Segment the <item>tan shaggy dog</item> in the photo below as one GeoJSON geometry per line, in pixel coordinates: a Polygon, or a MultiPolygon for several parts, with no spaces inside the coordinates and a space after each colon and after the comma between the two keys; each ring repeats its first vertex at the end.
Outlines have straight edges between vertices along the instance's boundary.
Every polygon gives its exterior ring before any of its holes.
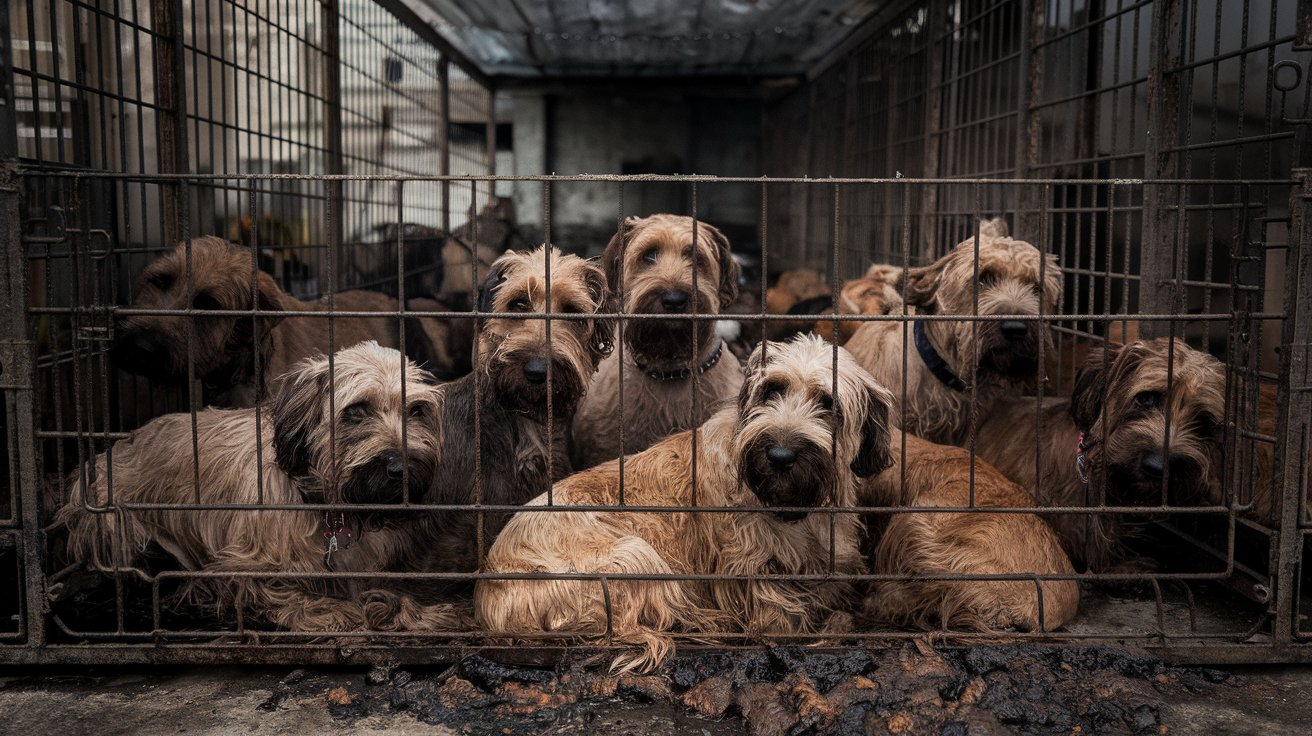
{"type": "MultiPolygon", "coordinates": [[[[269,275],[255,270],[251,250],[210,235],[190,240],[190,272],[186,242],[146,266],[141,275],[138,291],[130,306],[139,309],[195,310],[194,328],[183,315],[132,315],[120,320],[110,357],[118,368],[159,382],[179,384],[193,376],[202,382],[204,404],[225,407],[249,407],[299,360],[321,352],[336,350],[371,338],[386,347],[400,348],[398,318],[333,317],[333,345],[329,345],[329,319],[321,317],[295,317],[295,313],[328,311],[328,298],[304,303],[284,293],[269,275]],[[205,315],[212,310],[254,310],[261,311],[259,318],[205,315]],[[255,374],[258,355],[261,375],[255,374]]],[[[378,292],[350,291],[333,295],[333,311],[357,312],[396,311],[397,301],[378,292]]],[[[424,325],[418,322],[409,328],[418,336],[425,333],[424,325]]]]}
{"type": "MultiPolygon", "coordinates": [[[[1051,351],[1052,337],[1047,324],[1036,320],[916,320],[909,327],[900,322],[871,322],[860,327],[846,344],[855,359],[902,402],[905,389],[905,404],[897,415],[905,430],[936,443],[965,444],[971,427],[972,382],[980,418],[1002,397],[1017,394],[1036,377],[1041,348],[1051,351]]],[[[978,293],[978,315],[1034,315],[1054,313],[1061,296],[1061,273],[1054,256],[1045,256],[1030,243],[1010,238],[1001,218],[981,223],[977,250],[974,236],[931,265],[908,270],[899,289],[918,315],[973,315],[978,293]]]]}
{"type": "Polygon", "coordinates": [[[716,314],[733,303],[737,295],[740,268],[724,235],[717,228],[684,216],[659,214],[644,218],[627,218],[602,254],[609,287],[621,297],[623,313],[670,316],[666,319],[627,320],[623,332],[623,348],[602,362],[573,423],[575,467],[586,468],[621,455],[620,436],[625,454],[636,452],[673,433],[696,427],[717,411],[721,402],[736,395],[742,381],[742,365],[716,334],[713,321],[694,319],[692,314],[716,314]],[[620,411],[620,383],[623,379],[623,416],[620,411]]]}
{"type": "MultiPolygon", "coordinates": [[[[838,298],[831,311],[841,315],[885,315],[901,312],[903,302],[898,286],[903,269],[893,266],[875,264],[870,266],[865,274],[860,278],[847,281],[842,285],[838,298]]],[[[845,345],[861,326],[868,323],[859,321],[839,321],[838,326],[838,344],[845,345]]],[[[821,318],[814,323],[813,331],[826,339],[833,341],[834,321],[821,318]]]]}
{"type": "MultiPolygon", "coordinates": [[[[855,503],[857,479],[876,474],[889,463],[887,419],[889,396],[846,352],[810,335],[785,343],[765,343],[752,354],[737,404],[724,408],[696,431],[696,485],[693,481],[694,431],[677,434],[625,460],[623,498],[625,505],[733,507],[771,511],[712,512],[522,511],[511,520],[488,554],[487,573],[715,574],[736,577],[717,581],[609,580],[607,590],[596,580],[479,580],[475,597],[476,617],[487,630],[508,635],[558,631],[563,637],[606,633],[608,600],[616,640],[641,647],[640,653],[617,660],[617,666],[648,667],[659,663],[672,649],[671,629],[781,636],[847,629],[853,588],[842,581],[746,579],[758,575],[822,575],[832,572],[859,573],[865,569],[858,547],[861,525],[855,513],[832,515],[816,509],[845,508],[855,503]],[[832,372],[835,349],[839,371],[832,372]]],[[[619,461],[613,461],[555,484],[554,504],[612,507],[621,501],[619,461]]],[[[530,505],[546,506],[545,496],[530,505]]]]}
{"type": "MultiPolygon", "coordinates": [[[[351,511],[351,504],[393,505],[406,498],[420,502],[438,463],[438,387],[397,351],[369,342],[336,353],[331,375],[327,357],[308,358],[289,374],[272,408],[200,411],[195,414],[196,454],[192,450],[192,415],[170,414],[151,421],[69,478],[70,500],[56,517],[68,530],[68,557],[99,570],[131,568],[153,542],[188,570],[221,573],[298,573],[398,571],[412,569],[437,530],[430,515],[402,515],[379,509],[351,511]],[[304,502],[343,504],[342,512],[237,509],[167,510],[122,508],[126,504],[298,504],[304,502]]],[[[219,577],[192,581],[183,599],[206,600],[229,613],[236,609],[290,630],[337,632],[363,629],[416,630],[450,628],[458,619],[447,606],[425,606],[359,579],[219,577]]]]}
{"type": "MultiPolygon", "coordinates": [[[[1077,377],[1072,398],[1048,400],[1039,408],[1033,398],[999,402],[978,435],[977,453],[1025,489],[1032,491],[1040,506],[1103,506],[1181,505],[1226,502],[1222,476],[1226,378],[1223,364],[1211,355],[1190,348],[1182,341],[1159,338],[1091,351],[1077,377]]],[[[1145,561],[1132,559],[1123,542],[1134,527],[1123,514],[1049,514],[1071,559],[1096,572],[1138,568],[1145,561]]],[[[1255,512],[1261,519],[1273,516],[1269,495],[1258,495],[1255,512]]]]}
{"type": "MultiPolygon", "coordinates": [[[[930,576],[939,575],[1073,575],[1074,571],[1054,531],[1034,513],[995,513],[973,510],[960,512],[898,513],[878,516],[869,524],[876,546],[873,556],[873,572],[881,574],[930,576]]],[[[1051,631],[1069,621],[1078,610],[1079,588],[1073,579],[1042,581],[1042,606],[1038,588],[1032,580],[910,580],[877,581],[866,601],[866,613],[874,618],[919,628],[944,628],[989,631],[1012,628],[1029,631],[1051,631]]],[[[970,453],[962,448],[934,444],[911,435],[895,432],[891,441],[892,467],[861,485],[861,502],[863,506],[970,507],[973,476],[975,508],[1033,506],[1033,497],[988,464],[977,459],[972,473],[970,453]],[[906,462],[902,463],[903,440],[906,462]]]]}

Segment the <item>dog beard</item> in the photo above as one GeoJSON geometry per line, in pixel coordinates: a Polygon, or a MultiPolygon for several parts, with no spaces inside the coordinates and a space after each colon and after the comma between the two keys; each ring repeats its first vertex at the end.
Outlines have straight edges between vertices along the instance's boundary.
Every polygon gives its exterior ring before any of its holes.
{"type": "Polygon", "coordinates": [[[687,317],[635,321],[625,325],[625,339],[628,348],[638,362],[665,365],[679,364],[685,366],[699,356],[714,335],[714,327],[709,323],[700,322],[687,317]],[[697,342],[694,349],[694,336],[697,342]]]}
{"type": "Polygon", "coordinates": [[[583,378],[566,362],[557,358],[552,364],[550,382],[536,383],[528,381],[523,374],[521,360],[513,357],[504,361],[498,361],[490,370],[493,385],[491,389],[504,407],[511,411],[525,414],[545,422],[548,414],[548,390],[550,386],[551,406],[554,418],[569,417],[584,390],[583,378]]]}
{"type": "MultiPolygon", "coordinates": [[[[817,508],[828,498],[834,479],[832,458],[827,450],[810,443],[803,443],[795,448],[796,456],[792,467],[784,471],[777,470],[767,458],[766,451],[775,441],[766,435],[752,441],[744,450],[739,468],[739,476],[766,507],[794,507],[817,508]]],[[[808,514],[803,511],[778,511],[773,514],[783,521],[798,521],[808,514]]]]}

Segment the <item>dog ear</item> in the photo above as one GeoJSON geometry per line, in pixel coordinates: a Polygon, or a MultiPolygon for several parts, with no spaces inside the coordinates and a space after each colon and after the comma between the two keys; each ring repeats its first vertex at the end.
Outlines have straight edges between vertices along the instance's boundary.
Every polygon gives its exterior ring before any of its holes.
{"type": "Polygon", "coordinates": [[[947,258],[942,258],[928,266],[914,268],[904,271],[899,277],[896,284],[896,288],[900,294],[905,294],[904,300],[907,304],[923,308],[931,306],[941,276],[947,264],[947,258]]]}
{"type": "Polygon", "coordinates": [[[1071,396],[1069,413],[1076,426],[1082,431],[1090,431],[1102,410],[1103,399],[1109,384],[1109,376],[1115,363],[1119,360],[1124,347],[1113,344],[1109,344],[1104,347],[1091,350],[1076,374],[1071,396]]]}
{"type": "Polygon", "coordinates": [[[886,390],[872,382],[866,388],[868,395],[865,407],[866,411],[862,422],[859,448],[850,465],[852,472],[860,478],[868,478],[881,472],[891,466],[890,435],[888,427],[889,404],[886,390]]]}
{"type": "Polygon", "coordinates": [[[719,265],[720,277],[718,292],[720,303],[720,310],[725,310],[734,303],[738,295],[739,283],[741,276],[741,266],[733,256],[728,239],[718,228],[705,222],[696,221],[698,239],[706,237],[714,248],[719,265]]]}
{"type": "Polygon", "coordinates": [[[1010,236],[1009,229],[1005,219],[1000,216],[990,219],[982,220],[979,227],[979,233],[981,237],[1005,238],[1010,236]]]}
{"type": "Polygon", "coordinates": [[[768,341],[761,341],[753,350],[747,358],[744,364],[744,379],[741,386],[738,398],[738,406],[740,416],[746,410],[749,399],[757,383],[757,379],[761,371],[768,362],[768,351],[777,350],[779,344],[768,341]]]}
{"type": "Polygon", "coordinates": [[[606,246],[601,257],[602,264],[606,281],[612,294],[619,291],[623,272],[623,258],[625,247],[637,225],[638,217],[630,216],[623,220],[619,227],[606,246]]]}
{"type": "MultiPolygon", "coordinates": [[[[596,306],[593,313],[613,311],[612,295],[608,287],[605,273],[595,261],[587,260],[585,264],[584,277],[591,298],[596,306]]],[[[592,322],[588,346],[592,356],[594,366],[611,353],[613,346],[613,320],[605,318],[596,318],[592,322]]]]}
{"type": "Polygon", "coordinates": [[[505,280],[506,263],[500,259],[493,263],[485,280],[478,290],[477,304],[478,312],[493,312],[492,305],[497,287],[505,280]]]}
{"type": "Polygon", "coordinates": [[[296,476],[307,474],[312,460],[311,437],[321,423],[323,392],[327,390],[327,380],[328,360],[320,356],[302,362],[287,376],[273,409],[272,416],[274,437],[273,445],[278,466],[289,475],[296,476]]]}

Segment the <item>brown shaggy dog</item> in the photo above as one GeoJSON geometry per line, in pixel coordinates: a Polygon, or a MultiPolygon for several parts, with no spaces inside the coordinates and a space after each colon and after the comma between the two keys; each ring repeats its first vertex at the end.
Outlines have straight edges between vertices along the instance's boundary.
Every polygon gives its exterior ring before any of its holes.
{"type": "MultiPolygon", "coordinates": [[[[69,478],[70,499],[56,517],[68,530],[67,555],[97,570],[130,569],[153,542],[188,570],[221,573],[303,573],[331,571],[369,572],[411,570],[437,529],[431,518],[418,514],[402,516],[380,510],[350,511],[350,504],[388,505],[422,498],[439,461],[438,390],[430,378],[396,351],[369,342],[336,353],[330,375],[328,357],[304,360],[286,378],[272,409],[206,410],[195,413],[196,455],[192,451],[193,424],[191,414],[170,414],[151,421],[69,478]],[[126,504],[299,504],[303,502],[345,505],[343,512],[238,509],[168,510],[122,508],[126,504]]],[[[359,579],[222,578],[194,580],[186,592],[291,630],[337,632],[363,629],[420,630],[450,628],[459,620],[448,607],[423,606],[387,590],[365,590],[367,582],[359,579]]]]}
{"type": "MultiPolygon", "coordinates": [[[[856,359],[901,402],[905,389],[905,404],[898,415],[905,430],[929,440],[947,444],[965,444],[971,427],[971,380],[980,417],[986,416],[992,405],[1002,397],[1018,393],[1036,376],[1041,346],[1050,352],[1052,339],[1047,324],[1035,320],[975,321],[968,320],[917,320],[909,327],[900,322],[871,322],[860,327],[846,345],[856,359]],[[904,351],[908,352],[904,376],[904,351]]],[[[932,265],[908,270],[898,289],[919,315],[973,315],[978,293],[978,315],[1036,315],[1053,313],[1061,297],[1061,273],[1054,256],[1045,256],[1031,244],[1007,237],[1005,224],[1000,219],[982,223],[978,243],[978,281],[975,277],[976,241],[972,236],[932,265]]]]}
{"type": "MultiPolygon", "coordinates": [[[[428,499],[437,504],[519,505],[547,491],[553,482],[569,474],[571,467],[567,453],[567,428],[599,362],[610,352],[612,341],[608,322],[594,317],[608,302],[604,273],[594,263],[542,246],[528,253],[508,252],[494,262],[478,296],[479,311],[501,313],[567,313],[580,319],[552,319],[549,342],[546,318],[501,317],[484,321],[478,337],[474,373],[442,387],[443,399],[437,422],[442,429],[441,464],[428,499]],[[551,303],[546,302],[547,253],[551,258],[551,303]]],[[[426,553],[425,570],[470,573],[478,568],[479,552],[485,549],[510,515],[453,511],[436,514],[441,533],[426,553]]],[[[448,586],[429,586],[435,593],[448,586]]]]}
{"type": "MultiPolygon", "coordinates": [[[[196,310],[193,328],[188,317],[179,315],[133,315],[121,320],[110,357],[118,368],[159,382],[178,384],[193,376],[202,382],[204,404],[225,407],[250,407],[299,360],[321,352],[332,351],[371,338],[386,347],[400,348],[397,318],[334,317],[332,321],[333,343],[330,347],[328,318],[297,318],[292,313],[328,311],[328,299],[304,303],[284,293],[266,273],[255,271],[251,250],[208,235],[190,240],[190,280],[186,242],[145,267],[131,307],[139,309],[196,310]],[[260,318],[205,315],[210,310],[248,310],[259,308],[260,318]],[[258,354],[261,375],[255,374],[258,354]]],[[[333,295],[333,311],[396,311],[397,301],[372,291],[349,291],[333,295]]],[[[417,338],[426,331],[418,321],[408,329],[417,338]]]]}
{"type": "MultiPolygon", "coordinates": [[[[835,312],[840,315],[884,315],[901,312],[903,301],[897,286],[903,270],[899,267],[875,264],[860,278],[847,281],[841,287],[839,297],[830,313],[835,312]]],[[[865,322],[855,321],[839,321],[838,326],[838,344],[844,345],[865,322]]],[[[814,323],[813,331],[832,342],[834,321],[821,318],[814,323]]]]}
{"type": "MultiPolygon", "coordinates": [[[[873,573],[898,575],[1073,575],[1074,571],[1054,531],[1035,514],[968,512],[899,513],[879,516],[869,527],[877,542],[873,557],[873,573]]],[[[916,580],[876,582],[866,601],[866,613],[878,619],[921,628],[948,628],[987,631],[1011,628],[1029,631],[1051,631],[1069,621],[1077,613],[1079,588],[1074,579],[1042,581],[1042,606],[1038,588],[1032,580],[916,580]]],[[[861,485],[862,506],[965,507],[970,506],[971,458],[965,449],[931,443],[914,436],[895,432],[891,443],[892,467],[861,485]],[[905,443],[906,464],[901,463],[902,439],[905,443]]],[[[988,464],[977,460],[973,471],[975,507],[1026,507],[1034,505],[1031,496],[988,464]]]]}
{"type": "Polygon", "coordinates": [[[623,313],[672,315],[670,319],[628,320],[623,331],[624,348],[602,362],[573,424],[575,465],[582,469],[619,456],[621,430],[624,437],[623,453],[634,453],[675,432],[698,426],[718,410],[720,402],[735,396],[742,382],[741,364],[715,333],[714,322],[688,316],[694,314],[717,314],[737,297],[740,267],[731,254],[728,241],[716,227],[682,216],[659,214],[644,218],[627,218],[602,255],[610,288],[621,292],[623,313]],[[621,372],[624,392],[623,416],[619,410],[621,372]]]}
{"type": "MultiPolygon", "coordinates": [[[[999,402],[978,433],[977,452],[1023,488],[1032,491],[1039,506],[1123,506],[1173,504],[1222,503],[1225,496],[1221,478],[1226,384],[1224,365],[1211,355],[1189,348],[1183,341],[1160,338],[1092,351],[1076,378],[1075,391],[1069,400],[1048,400],[1040,409],[1032,398],[999,402]]],[[[1128,520],[1121,514],[1051,514],[1050,518],[1071,558],[1094,571],[1109,571],[1128,561],[1131,569],[1143,562],[1132,560],[1124,545],[1128,520]]],[[[1256,513],[1266,519],[1272,515],[1268,496],[1258,497],[1256,513]]]]}
{"type": "MultiPolygon", "coordinates": [[[[637,505],[772,508],[770,512],[646,513],[607,509],[588,512],[520,511],[505,528],[489,553],[486,571],[496,573],[721,574],[739,579],[708,581],[610,580],[606,587],[594,580],[479,580],[475,596],[476,617],[487,630],[504,633],[559,632],[564,636],[599,635],[608,630],[607,601],[616,640],[642,647],[627,667],[655,666],[672,649],[671,627],[707,632],[732,631],[775,637],[847,628],[852,585],[841,581],[746,579],[756,575],[858,573],[865,569],[858,547],[861,525],[855,514],[832,515],[814,509],[850,507],[856,500],[856,481],[888,466],[888,394],[839,347],[837,375],[832,370],[835,348],[812,335],[786,343],[766,343],[752,354],[737,405],[724,408],[697,430],[673,436],[625,460],[622,497],[618,460],[556,483],[552,503],[589,506],[637,505]],[[693,434],[696,438],[696,477],[693,486],[693,434]]],[[[549,500],[541,496],[530,505],[545,506],[549,500]]]]}

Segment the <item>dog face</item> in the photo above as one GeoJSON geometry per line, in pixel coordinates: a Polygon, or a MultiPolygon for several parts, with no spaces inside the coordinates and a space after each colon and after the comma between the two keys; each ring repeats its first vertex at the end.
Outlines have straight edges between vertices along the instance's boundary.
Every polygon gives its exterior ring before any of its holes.
{"type": "MultiPolygon", "coordinates": [[[[855,504],[853,483],[843,481],[849,471],[857,477],[868,477],[885,469],[890,464],[888,418],[892,396],[852,359],[845,349],[838,348],[837,376],[833,373],[834,346],[813,335],[800,335],[787,343],[767,342],[757,347],[748,360],[746,377],[739,396],[739,421],[733,444],[740,479],[765,506],[799,507],[848,506],[855,504]]],[[[797,520],[805,514],[779,513],[784,520],[797,520]]]]}
{"type": "MultiPolygon", "coordinates": [[[[187,245],[179,244],[172,252],[150,263],[143,271],[132,307],[141,309],[250,310],[254,305],[273,314],[259,318],[259,331],[262,342],[279,319],[283,293],[266,273],[255,272],[251,252],[219,238],[207,236],[191,240],[190,294],[188,288],[187,245]]],[[[118,368],[163,383],[179,383],[188,378],[188,343],[195,377],[204,377],[229,366],[252,371],[255,328],[250,317],[200,315],[194,318],[194,329],[188,329],[188,316],[137,315],[121,320],[110,356],[118,368]]]]}
{"type": "MultiPolygon", "coordinates": [[[[622,291],[623,311],[640,314],[715,314],[730,306],[737,297],[740,266],[732,256],[727,238],[715,227],[686,216],[659,214],[643,218],[628,217],[609,243],[602,257],[610,286],[622,291]]],[[[712,325],[684,317],[680,319],[632,321],[625,328],[626,343],[639,358],[652,357],[668,363],[687,362],[710,346],[715,336],[712,325]]]]}
{"type": "MultiPolygon", "coordinates": [[[[905,290],[907,302],[925,314],[974,314],[975,293],[978,292],[978,315],[1038,315],[1041,303],[1045,314],[1054,314],[1061,295],[1061,272],[1054,255],[1045,255],[1029,243],[1005,236],[1005,225],[998,220],[982,223],[978,246],[978,280],[975,276],[976,239],[970,238],[957,245],[954,250],[927,267],[909,269],[897,290],[905,290]]],[[[979,372],[1013,380],[1035,376],[1041,344],[1051,352],[1053,339],[1047,324],[1028,320],[1000,321],[926,321],[926,329],[936,347],[959,377],[968,381],[977,350],[979,372]]]]}
{"type": "Polygon", "coordinates": [[[491,389],[508,407],[538,416],[546,416],[549,385],[556,416],[567,416],[581,398],[598,364],[611,351],[611,331],[608,322],[594,316],[605,307],[609,298],[603,271],[589,261],[543,246],[527,253],[508,252],[495,261],[479,295],[479,311],[534,313],[556,312],[581,317],[577,319],[526,319],[498,318],[485,321],[478,339],[477,367],[492,384],[491,389]],[[550,252],[550,304],[547,300],[547,261],[550,252]]]}
{"type": "Polygon", "coordinates": [[[438,393],[434,379],[396,351],[368,341],[335,353],[330,380],[329,358],[321,356],[303,361],[289,374],[271,413],[277,464],[303,488],[322,497],[326,503],[399,503],[407,496],[417,502],[431,482],[438,458],[438,393]]]}
{"type": "Polygon", "coordinates": [[[1071,415],[1083,433],[1090,489],[1106,488],[1108,502],[1116,505],[1159,504],[1165,483],[1168,503],[1181,504],[1221,499],[1220,479],[1225,401],[1225,370],[1220,361],[1181,342],[1160,338],[1092,352],[1077,376],[1071,402],[1071,415]]]}

